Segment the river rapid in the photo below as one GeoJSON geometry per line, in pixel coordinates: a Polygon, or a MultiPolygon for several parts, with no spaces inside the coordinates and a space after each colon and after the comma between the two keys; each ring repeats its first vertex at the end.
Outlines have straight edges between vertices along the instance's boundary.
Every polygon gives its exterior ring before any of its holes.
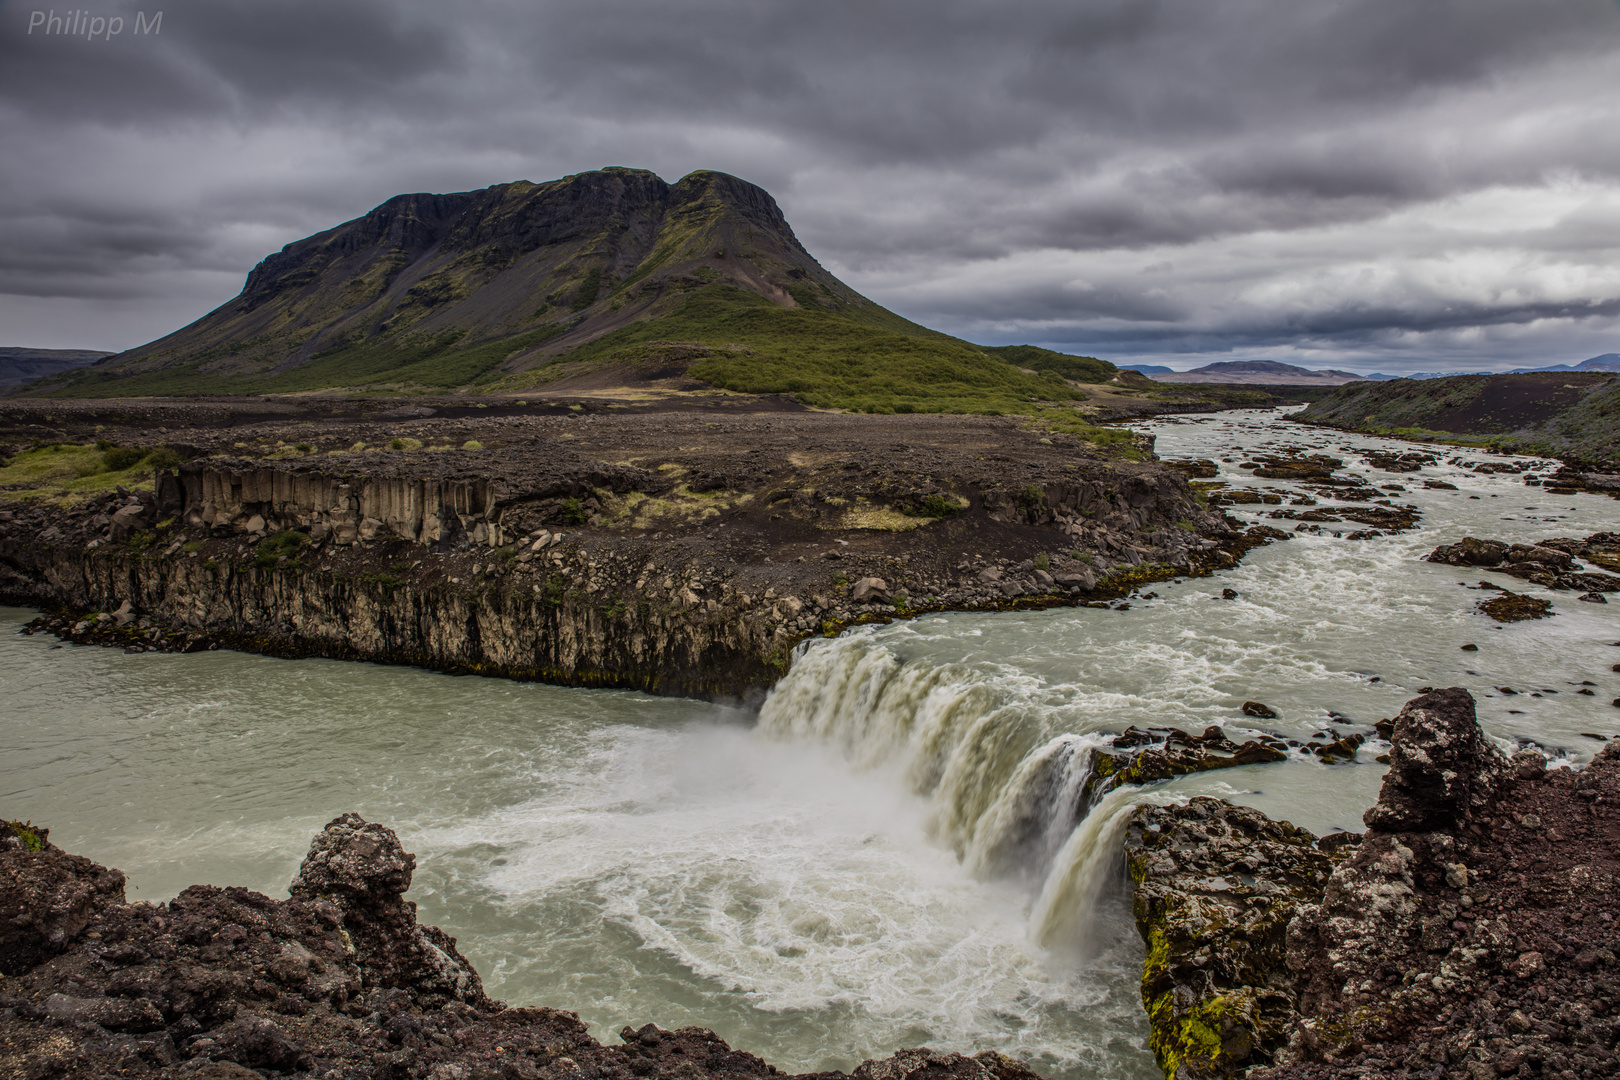
{"type": "MultiPolygon", "coordinates": [[[[420,863],[412,893],[422,917],[454,933],[495,997],[577,1010],[605,1040],[622,1024],[701,1025],[789,1070],[844,1068],[903,1046],[1003,1050],[1056,1077],[1157,1077],[1136,987],[1142,955],[1119,884],[1118,831],[1134,801],[1214,793],[1315,830],[1355,829],[1382,781],[1372,744],[1352,764],[1322,765],[1308,755],[1111,795],[1085,813],[1073,798],[1093,747],[1128,725],[1272,732],[1303,741],[1325,730],[1363,731],[1426,686],[1467,686],[1491,735],[1581,761],[1619,731],[1620,604],[1594,605],[1497,575],[1421,562],[1428,550],[1466,535],[1521,542],[1620,529],[1620,502],[1592,494],[1552,496],[1512,475],[1481,475],[1448,463],[1401,475],[1370,468],[1360,454],[1412,445],[1291,425],[1275,412],[1234,412],[1147,422],[1163,457],[1224,458],[1221,480],[1293,493],[1292,482],[1258,480],[1235,467],[1249,452],[1329,452],[1422,513],[1421,529],[1364,541],[1308,534],[1255,551],[1228,573],[1152,586],[1127,609],[929,616],[810,643],[757,715],[694,702],[323,661],[287,661],[230,653],[128,655],[14,634],[0,635],[0,813],[47,823],[57,844],[126,871],[131,899],[167,899],[189,883],[242,884],[281,897],[314,831],[346,809],[393,826],[420,863]],[[1554,600],[1556,618],[1499,627],[1472,609],[1484,594],[1459,585],[1481,579],[1554,600]],[[1249,720],[1238,708],[1249,698],[1271,705],[1279,720],[1249,720]],[[1424,489],[1424,478],[1449,480],[1458,491],[1424,489]]],[[[1264,505],[1232,513],[1292,530],[1264,505]]],[[[0,608],[0,621],[20,626],[32,613],[0,608]]]]}

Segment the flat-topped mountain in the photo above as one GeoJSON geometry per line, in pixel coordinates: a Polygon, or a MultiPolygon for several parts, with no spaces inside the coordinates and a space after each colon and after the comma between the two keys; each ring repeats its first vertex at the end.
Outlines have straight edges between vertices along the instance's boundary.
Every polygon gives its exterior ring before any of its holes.
{"type": "Polygon", "coordinates": [[[400,195],[356,219],[286,246],[251,270],[240,296],[179,331],[67,377],[44,392],[80,396],[252,393],[348,388],[524,390],[531,387],[584,391],[639,386],[670,390],[714,387],[754,393],[795,393],[808,403],[896,411],[972,411],[1034,399],[1074,400],[1066,380],[1107,381],[1117,369],[1085,358],[1003,356],[910,322],[867,299],[826,271],[800,244],[775,201],[761,188],[720,172],[694,172],[672,186],[649,171],[613,167],[540,184],[521,181],[463,193],[400,195]]]}

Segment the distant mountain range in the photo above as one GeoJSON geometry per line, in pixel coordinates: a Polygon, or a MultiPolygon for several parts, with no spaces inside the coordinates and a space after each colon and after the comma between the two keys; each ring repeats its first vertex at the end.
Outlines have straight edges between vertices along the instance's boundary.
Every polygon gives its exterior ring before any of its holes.
{"type": "Polygon", "coordinates": [[[0,347],[0,390],[13,388],[40,377],[60,374],[89,365],[112,354],[104,351],[37,349],[16,347],[0,347]]]}
{"type": "Polygon", "coordinates": [[[1620,372],[1620,353],[1607,353],[1574,365],[1562,364],[1530,368],[1520,368],[1505,372],[1468,371],[1416,372],[1403,376],[1378,373],[1362,374],[1333,369],[1312,370],[1272,361],[1222,362],[1183,372],[1159,365],[1141,364],[1118,365],[1123,370],[1134,370],[1158,381],[1184,383],[1255,383],[1337,385],[1355,381],[1383,382],[1401,378],[1424,380],[1469,375],[1556,372],[1620,372]]]}
{"type": "Polygon", "coordinates": [[[1332,369],[1314,370],[1274,361],[1229,361],[1209,364],[1186,372],[1176,372],[1167,368],[1150,365],[1137,365],[1131,368],[1147,375],[1155,381],[1169,383],[1338,386],[1357,381],[1385,381],[1396,377],[1381,374],[1363,375],[1352,372],[1332,369]]]}

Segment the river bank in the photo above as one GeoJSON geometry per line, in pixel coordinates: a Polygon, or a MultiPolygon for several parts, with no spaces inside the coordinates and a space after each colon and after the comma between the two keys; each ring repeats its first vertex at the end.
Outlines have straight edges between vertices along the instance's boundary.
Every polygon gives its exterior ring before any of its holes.
{"type": "MultiPolygon", "coordinates": [[[[65,443],[16,450],[8,467],[17,495],[0,517],[0,597],[52,610],[62,637],[138,649],[233,648],[287,657],[358,659],[549,682],[755,702],[786,668],[797,642],[860,623],[941,610],[990,610],[1116,600],[1145,583],[1229,565],[1269,534],[1239,534],[1176,472],[1137,450],[1106,449],[1014,418],[773,413],[570,414],[271,421],[239,427],[195,427],[154,432],[164,453],[190,455],[175,468],[149,468],[147,485],[97,487],[96,458],[146,450],[65,443]],[[51,486],[26,487],[29,473],[92,469],[51,486]]],[[[106,404],[79,419],[108,420],[106,404]]]]}

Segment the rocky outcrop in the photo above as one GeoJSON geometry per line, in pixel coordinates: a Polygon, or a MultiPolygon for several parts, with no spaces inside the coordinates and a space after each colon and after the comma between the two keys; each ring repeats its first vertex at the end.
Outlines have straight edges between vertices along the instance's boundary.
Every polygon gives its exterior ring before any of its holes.
{"type": "Polygon", "coordinates": [[[1620,534],[1599,533],[1582,540],[1563,538],[1545,541],[1535,545],[1513,544],[1467,537],[1454,544],[1439,546],[1426,557],[1426,561],[1456,566],[1485,568],[1519,578],[1549,589],[1564,591],[1603,592],[1620,591],[1620,576],[1580,569],[1576,559],[1585,559],[1606,567],[1620,569],[1620,534]]]}
{"type": "MultiPolygon", "coordinates": [[[[390,830],[347,813],[318,835],[286,901],[242,889],[192,886],[168,904],[124,903],[121,874],[52,847],[38,832],[0,826],[0,903],[7,913],[29,907],[59,914],[32,921],[8,919],[3,928],[5,979],[0,985],[0,1076],[47,1080],[112,1077],[158,1080],[253,1080],[282,1075],[367,1080],[596,1077],[602,1080],[746,1080],[782,1076],[782,1072],[703,1029],[623,1028],[616,1046],[602,1046],[573,1013],[538,1007],[512,1007],[484,998],[475,973],[441,931],[415,923],[414,906],[400,899],[415,863],[390,830]]],[[[991,1051],[973,1056],[911,1048],[855,1068],[858,1080],[1039,1080],[1022,1062],[991,1051]]]]}
{"type": "Polygon", "coordinates": [[[1168,1077],[1183,1080],[1231,1076],[1254,1064],[1270,1062],[1287,1044],[1295,1014],[1286,965],[1286,934],[1291,921],[1320,896],[1335,860],[1308,831],[1271,820],[1258,811],[1198,796],[1182,806],[1144,805],[1132,815],[1125,840],[1127,869],[1133,888],[1133,911],[1147,946],[1140,990],[1151,1024],[1150,1045],[1168,1077]]]}
{"type": "Polygon", "coordinates": [[[488,1006],[478,974],[457,950],[455,940],[436,927],[418,924],[415,903],[403,899],[415,868],[415,856],[404,851],[393,831],[350,813],[332,821],[316,838],[289,890],[292,899],[333,905],[341,915],[367,986],[408,989],[415,1000],[438,1007],[455,1000],[478,1006],[488,1006]]]}
{"type": "Polygon", "coordinates": [[[1553,768],[1533,749],[1505,758],[1479,729],[1468,692],[1453,687],[1414,698],[1393,721],[1390,770],[1361,837],[1339,834],[1310,843],[1289,826],[1210,800],[1139,810],[1127,842],[1140,926],[1151,947],[1143,988],[1154,1023],[1154,1045],[1169,1076],[1297,1080],[1391,1077],[1478,1080],[1500,1076],[1607,1077],[1620,1067],[1613,1013],[1620,993],[1620,753],[1607,749],[1584,768],[1553,768]],[[1271,886],[1290,907],[1283,917],[1253,899],[1271,886]],[[1336,861],[1324,882],[1298,872],[1336,861]],[[1287,924],[1281,948],[1276,933],[1279,920],[1287,924]]]}

